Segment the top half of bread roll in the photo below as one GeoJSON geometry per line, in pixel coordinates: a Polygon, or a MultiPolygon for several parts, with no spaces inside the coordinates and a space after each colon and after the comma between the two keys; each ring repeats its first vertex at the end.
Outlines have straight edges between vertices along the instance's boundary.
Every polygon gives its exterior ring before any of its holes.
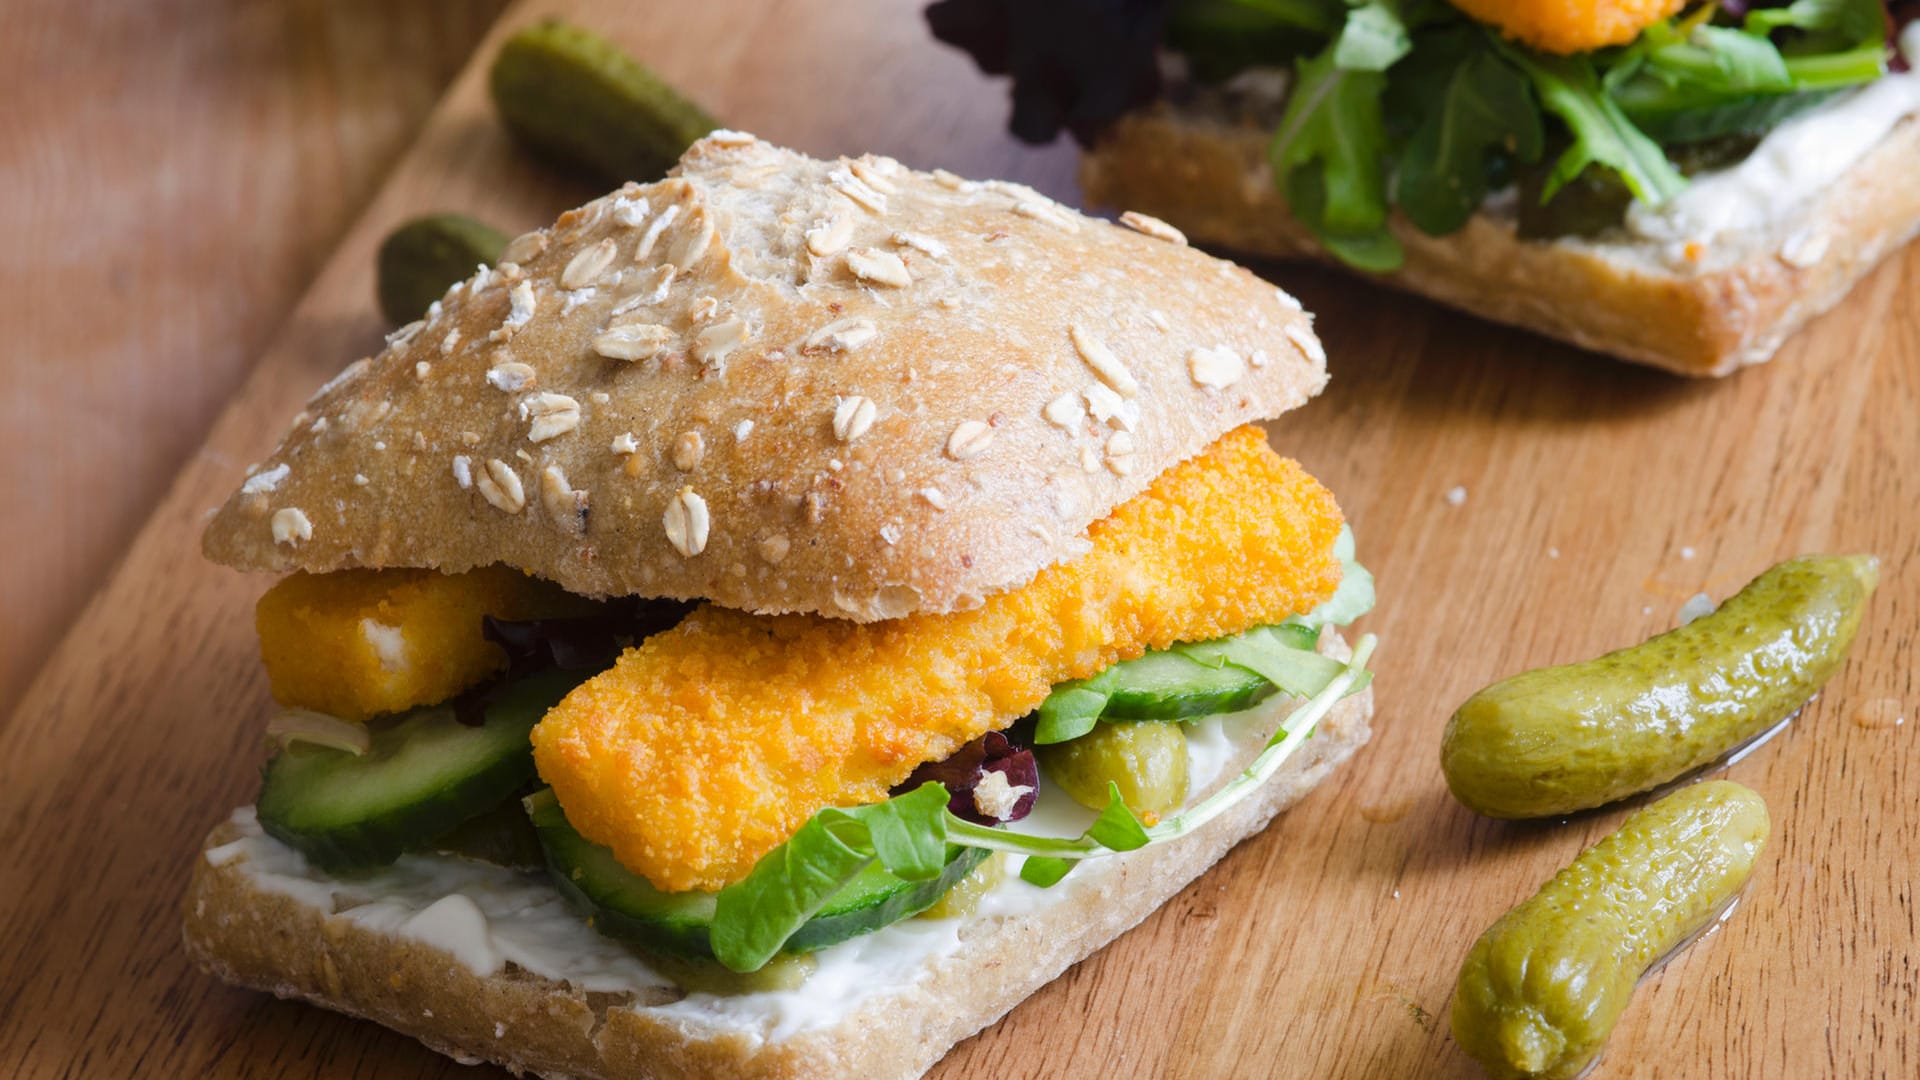
{"type": "Polygon", "coordinates": [[[379,355],[353,363],[309,400],[278,448],[219,509],[203,539],[209,557],[243,569],[322,572],[351,567],[425,567],[453,571],[504,562],[583,594],[703,599],[756,613],[806,612],[864,621],[965,609],[1084,549],[1086,527],[1234,427],[1297,407],[1326,383],[1324,354],[1297,302],[1246,270],[1200,252],[1156,220],[1128,214],[1122,227],[1084,216],[1021,185],[910,170],[883,156],[821,162],[738,133],[718,132],[694,145],[666,180],[621,188],[513,241],[498,264],[453,287],[424,319],[398,331],[379,355]]]}

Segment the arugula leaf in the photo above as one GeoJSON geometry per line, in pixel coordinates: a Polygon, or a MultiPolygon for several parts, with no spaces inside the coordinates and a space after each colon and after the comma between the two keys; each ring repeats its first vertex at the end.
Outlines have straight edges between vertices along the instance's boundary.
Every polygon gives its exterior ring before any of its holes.
{"type": "Polygon", "coordinates": [[[1109,803],[1086,832],[1087,837],[1114,851],[1136,850],[1149,844],[1149,837],[1144,827],[1126,804],[1116,783],[1109,781],[1109,803]]]}
{"type": "Polygon", "coordinates": [[[1453,71],[1436,106],[1429,112],[1401,155],[1394,185],[1394,200],[1411,221],[1429,235],[1442,236],[1460,229],[1485,201],[1488,188],[1488,168],[1491,157],[1499,152],[1528,163],[1540,158],[1544,138],[1540,115],[1527,78],[1488,49],[1473,53],[1453,71]]]}
{"type": "Polygon", "coordinates": [[[794,835],[759,860],[747,877],[718,892],[710,939],[715,957],[732,971],[757,971],[826,903],[876,860],[897,876],[907,880],[925,880],[938,876],[946,861],[947,792],[940,784],[926,784],[910,793],[878,803],[848,809],[830,808],[817,813],[794,835]]]}
{"type": "Polygon", "coordinates": [[[841,812],[865,825],[869,833],[871,846],[882,865],[893,875],[909,881],[932,880],[940,875],[948,861],[944,828],[949,795],[943,784],[927,783],[905,795],[841,812]]]}
{"type": "Polygon", "coordinates": [[[780,950],[790,936],[875,859],[872,849],[840,819],[817,815],[785,842],[761,858],[746,878],[722,889],[717,896],[710,941],[716,958],[729,969],[742,972],[756,971],[780,950]]]}
{"type": "MultiPolygon", "coordinates": [[[[1777,47],[1763,35],[1756,35],[1730,28],[1701,25],[1690,33],[1691,46],[1676,46],[1675,49],[1689,47],[1705,52],[1707,59],[1727,90],[1736,93],[1781,93],[1793,90],[1793,80],[1777,47]]],[[[1654,59],[1658,63],[1661,55],[1657,52],[1654,59]]]]}
{"type": "Polygon", "coordinates": [[[1056,686],[1036,712],[1035,745],[1048,745],[1068,741],[1090,732],[1106,709],[1109,699],[1110,668],[1091,678],[1056,686]]]}
{"type": "Polygon", "coordinates": [[[1547,198],[1591,164],[1597,163],[1616,170],[1636,197],[1645,204],[1659,206],[1685,189],[1687,183],[1659,146],[1633,124],[1613,98],[1603,92],[1589,56],[1548,56],[1501,43],[1502,54],[1529,76],[1544,107],[1560,116],[1574,136],[1574,143],[1560,157],[1544,192],[1547,198]]]}
{"type": "Polygon", "coordinates": [[[1884,0],[1797,0],[1783,7],[1756,7],[1748,11],[1742,28],[1749,33],[1765,35],[1779,29],[1791,28],[1809,32],[1832,32],[1856,43],[1876,39],[1884,46],[1886,26],[1884,0]]]}
{"type": "Polygon", "coordinates": [[[1268,149],[1269,160],[1293,215],[1310,229],[1330,250],[1349,263],[1371,270],[1390,270],[1401,262],[1401,248],[1385,227],[1387,216],[1386,172],[1388,144],[1380,103],[1387,82],[1382,71],[1348,70],[1337,65],[1338,43],[1299,63],[1284,115],[1268,149]]]}
{"type": "Polygon", "coordinates": [[[1029,883],[1042,888],[1047,888],[1059,882],[1073,869],[1078,861],[1050,856],[1032,855],[1026,858],[1020,869],[1020,877],[1029,883]]]}

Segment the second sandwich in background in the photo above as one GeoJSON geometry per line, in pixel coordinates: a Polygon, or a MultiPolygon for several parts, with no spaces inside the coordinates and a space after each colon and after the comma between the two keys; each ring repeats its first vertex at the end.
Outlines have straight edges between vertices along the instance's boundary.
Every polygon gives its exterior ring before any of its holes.
{"type": "Polygon", "coordinates": [[[1049,0],[943,0],[928,11],[936,34],[971,51],[986,69],[1015,75],[1015,133],[1039,139],[1066,125],[1089,147],[1082,174],[1089,202],[1156,213],[1201,241],[1266,255],[1326,257],[1485,317],[1526,327],[1605,353],[1691,375],[1721,375],[1769,359],[1784,341],[1920,229],[1920,75],[1909,68],[1920,52],[1919,4],[1871,0],[1696,2],[1692,0],[1300,0],[1049,0]]]}

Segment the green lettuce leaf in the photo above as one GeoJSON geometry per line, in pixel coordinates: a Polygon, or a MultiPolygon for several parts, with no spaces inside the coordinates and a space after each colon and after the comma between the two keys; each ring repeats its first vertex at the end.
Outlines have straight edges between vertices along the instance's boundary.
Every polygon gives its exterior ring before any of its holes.
{"type": "Polygon", "coordinates": [[[1047,888],[1059,882],[1073,869],[1077,861],[1053,856],[1033,855],[1027,857],[1021,865],[1020,876],[1023,880],[1038,887],[1047,888]]]}
{"type": "Polygon", "coordinates": [[[1298,645],[1295,637],[1284,627],[1259,627],[1231,637],[1176,646],[1176,650],[1197,662],[1216,668],[1229,664],[1254,672],[1286,693],[1297,696],[1310,696],[1319,692],[1345,669],[1341,662],[1298,645]]]}
{"type": "Polygon", "coordinates": [[[1372,610],[1375,604],[1375,583],[1373,575],[1357,561],[1355,539],[1350,526],[1344,524],[1335,542],[1333,553],[1342,564],[1342,579],[1334,595],[1311,612],[1288,619],[1286,624],[1301,626],[1316,630],[1328,625],[1345,626],[1372,610]]]}
{"type": "Polygon", "coordinates": [[[1109,802],[1094,823],[1086,830],[1086,836],[1111,851],[1131,851],[1145,846],[1151,841],[1146,829],[1126,804],[1116,783],[1109,781],[1109,802]]]}
{"type": "Polygon", "coordinates": [[[1886,18],[1883,0],[1797,0],[1783,7],[1756,7],[1747,12],[1742,28],[1750,33],[1766,35],[1778,29],[1791,28],[1811,33],[1831,33],[1841,35],[1847,42],[1885,41],[1886,18]]]}

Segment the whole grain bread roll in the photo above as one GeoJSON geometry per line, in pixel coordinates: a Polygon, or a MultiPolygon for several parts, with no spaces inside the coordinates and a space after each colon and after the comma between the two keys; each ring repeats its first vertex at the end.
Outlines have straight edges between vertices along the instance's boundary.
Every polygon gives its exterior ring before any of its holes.
{"type": "Polygon", "coordinates": [[[1084,216],[1020,185],[913,171],[885,157],[817,161],[736,132],[718,132],[693,146],[667,180],[622,188],[512,242],[498,267],[483,269],[318,392],[277,449],[220,508],[203,537],[209,557],[243,569],[328,571],[356,566],[462,569],[503,561],[582,594],[703,598],[752,612],[812,612],[864,621],[964,609],[1083,549],[1085,527],[1232,428],[1297,407],[1325,385],[1324,354],[1297,302],[1246,270],[1189,248],[1177,230],[1134,214],[1121,227],[1084,216]]]}
{"type": "MultiPolygon", "coordinates": [[[[1491,200],[1456,233],[1431,237],[1395,213],[1388,226],[1405,251],[1405,263],[1379,280],[1495,321],[1517,325],[1606,354],[1692,376],[1721,376],[1770,359],[1789,336],[1840,301],[1861,278],[1920,232],[1920,187],[1911,177],[1920,153],[1920,116],[1909,115],[1831,185],[1766,228],[1725,234],[1710,245],[1661,243],[1618,228],[1594,238],[1528,239],[1518,235],[1516,206],[1491,200]]],[[[1135,207],[1162,216],[1203,242],[1263,256],[1332,259],[1309,231],[1289,214],[1266,157],[1282,99],[1256,84],[1238,93],[1194,90],[1125,116],[1082,161],[1081,178],[1090,205],[1135,207]]]]}

